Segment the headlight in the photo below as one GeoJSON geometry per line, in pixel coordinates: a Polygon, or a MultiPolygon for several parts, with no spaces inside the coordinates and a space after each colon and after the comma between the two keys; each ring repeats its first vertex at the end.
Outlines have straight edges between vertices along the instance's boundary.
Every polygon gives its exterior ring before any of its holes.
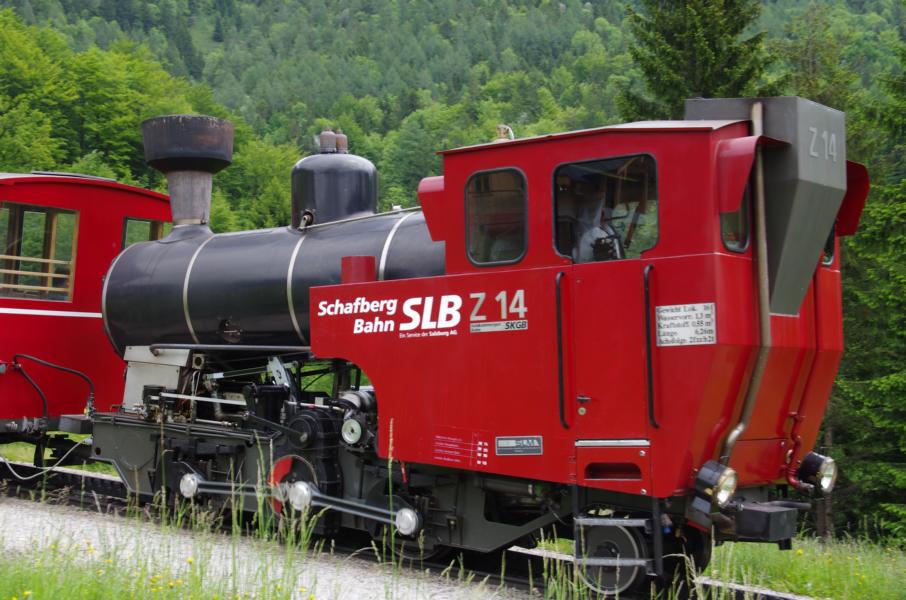
{"type": "Polygon", "coordinates": [[[738,478],[736,472],[731,468],[727,467],[722,472],[714,489],[713,496],[719,507],[723,508],[729,503],[736,489],[738,478]]]}
{"type": "Polygon", "coordinates": [[[703,465],[696,479],[696,492],[697,496],[715,503],[721,508],[725,507],[731,500],[736,490],[738,479],[737,473],[732,468],[722,465],[716,461],[710,460],[703,465]]]}
{"type": "Polygon", "coordinates": [[[817,486],[824,493],[829,493],[834,487],[838,473],[838,469],[834,459],[812,452],[807,455],[800,465],[798,472],[798,476],[800,480],[817,486]]]}

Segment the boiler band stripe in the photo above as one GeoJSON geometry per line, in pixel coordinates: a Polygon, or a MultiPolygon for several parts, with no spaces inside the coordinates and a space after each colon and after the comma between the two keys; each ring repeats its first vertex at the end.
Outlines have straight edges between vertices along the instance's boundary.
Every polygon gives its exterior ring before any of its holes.
{"type": "Polygon", "coordinates": [[[201,344],[196,334],[192,324],[188,303],[188,292],[191,273],[197,258],[201,251],[208,243],[214,239],[213,235],[201,243],[195,251],[189,263],[184,281],[183,292],[183,300],[184,316],[190,335],[196,344],[201,344]]]}
{"type": "Polygon", "coordinates": [[[377,280],[384,280],[387,260],[391,243],[397,231],[404,221],[417,212],[410,212],[398,220],[391,229],[382,249],[377,275],[377,280]]]}
{"type": "Polygon", "coordinates": [[[0,314],[22,315],[39,316],[56,316],[67,317],[90,318],[101,318],[104,316],[99,312],[85,312],[73,311],[51,310],[25,309],[7,308],[0,308],[0,314]]]}
{"type": "Polygon", "coordinates": [[[303,234],[295,245],[287,271],[286,284],[288,308],[293,326],[298,336],[303,343],[307,345],[307,340],[303,335],[297,318],[292,290],[292,276],[296,260],[301,246],[306,236],[303,234]]]}

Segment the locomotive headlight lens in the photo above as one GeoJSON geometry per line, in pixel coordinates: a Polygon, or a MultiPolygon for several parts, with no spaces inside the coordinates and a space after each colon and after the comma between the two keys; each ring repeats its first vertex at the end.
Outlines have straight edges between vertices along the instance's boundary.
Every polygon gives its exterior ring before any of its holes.
{"type": "Polygon", "coordinates": [[[179,489],[182,496],[188,499],[195,497],[197,495],[201,479],[196,473],[185,473],[180,480],[179,489]]]}
{"type": "Polygon", "coordinates": [[[296,481],[289,486],[288,497],[290,505],[296,510],[302,512],[308,509],[311,505],[314,497],[315,489],[310,483],[302,481],[296,481]]]}
{"type": "Polygon", "coordinates": [[[419,514],[414,510],[410,508],[402,508],[396,513],[395,522],[396,527],[399,533],[403,535],[410,536],[415,534],[420,529],[421,521],[419,514]]]}
{"type": "Polygon", "coordinates": [[[720,475],[717,483],[714,489],[713,497],[718,506],[722,508],[728,504],[736,490],[738,479],[737,474],[733,468],[726,467],[720,475]]]}
{"type": "Polygon", "coordinates": [[[798,471],[798,476],[800,480],[817,486],[824,493],[831,492],[834,487],[838,473],[838,469],[834,459],[812,452],[807,455],[803,460],[798,471]]]}
{"type": "MultiPolygon", "coordinates": [[[[720,508],[725,507],[730,501],[735,493],[738,481],[738,476],[735,470],[714,460],[708,460],[701,468],[695,482],[696,495],[708,503],[714,503],[720,508]]],[[[702,504],[702,511],[707,507],[702,504]]]]}
{"type": "Polygon", "coordinates": [[[818,473],[818,481],[820,489],[824,493],[828,493],[834,488],[838,473],[838,471],[835,460],[831,458],[827,458],[822,464],[818,473]]]}

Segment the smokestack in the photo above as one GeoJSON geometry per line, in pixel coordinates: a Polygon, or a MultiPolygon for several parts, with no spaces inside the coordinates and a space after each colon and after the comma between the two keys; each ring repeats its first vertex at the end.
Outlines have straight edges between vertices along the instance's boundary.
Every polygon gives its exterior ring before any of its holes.
{"type": "Polygon", "coordinates": [[[234,127],[231,122],[213,117],[192,115],[170,115],[148,119],[142,123],[145,157],[149,165],[165,174],[168,181],[173,225],[195,225],[208,223],[210,215],[212,183],[213,175],[229,165],[232,158],[234,127]]]}

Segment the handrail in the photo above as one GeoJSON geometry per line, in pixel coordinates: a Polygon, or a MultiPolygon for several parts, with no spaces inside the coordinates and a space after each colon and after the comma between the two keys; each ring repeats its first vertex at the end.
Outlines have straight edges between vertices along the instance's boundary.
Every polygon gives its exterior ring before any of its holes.
{"type": "Polygon", "coordinates": [[[647,396],[648,416],[649,422],[653,428],[658,429],[660,426],[656,420],[655,411],[655,404],[651,340],[651,316],[650,293],[650,274],[655,265],[649,264],[644,268],[643,275],[644,305],[645,317],[644,321],[645,327],[646,373],[647,379],[647,396]]]}
{"type": "Polygon", "coordinates": [[[24,261],[29,262],[35,262],[45,264],[67,265],[71,265],[71,261],[55,259],[48,259],[32,257],[9,255],[0,255],[0,260],[24,261]]]}
{"type": "Polygon", "coordinates": [[[59,292],[62,294],[68,294],[68,289],[59,287],[49,286],[26,285],[22,284],[0,284],[0,289],[8,289],[28,291],[55,292],[59,292]]]}
{"type": "Polygon", "coordinates": [[[562,334],[561,293],[561,282],[565,272],[558,272],[555,279],[555,293],[557,345],[558,381],[559,415],[561,425],[566,429],[570,429],[565,417],[564,384],[563,351],[562,334]]]}
{"type": "Polygon", "coordinates": [[[30,271],[7,269],[0,269],[0,274],[16,275],[23,276],[29,276],[43,278],[68,279],[72,275],[61,273],[51,273],[30,271]]]}

